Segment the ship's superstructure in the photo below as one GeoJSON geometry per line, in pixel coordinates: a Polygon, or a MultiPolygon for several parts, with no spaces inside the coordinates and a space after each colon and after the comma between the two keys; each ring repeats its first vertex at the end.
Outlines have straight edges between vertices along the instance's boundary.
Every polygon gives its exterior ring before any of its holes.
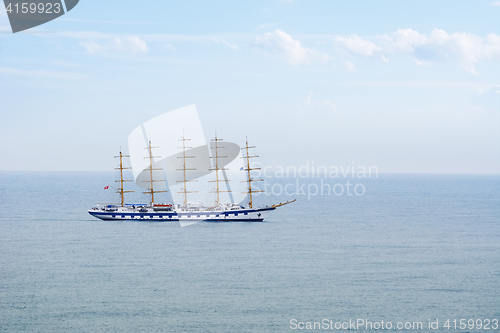
{"type": "Polygon", "coordinates": [[[171,112],[176,118],[160,116],[162,120],[168,119],[170,127],[172,122],[187,125],[187,119],[196,125],[188,128],[194,137],[186,136],[183,129],[174,141],[174,133],[178,128],[172,127],[172,131],[165,133],[157,126],[159,121],[148,122],[132,132],[129,138],[129,148],[130,156],[119,153],[120,163],[118,168],[120,172],[120,186],[117,190],[121,198],[120,204],[101,204],[89,210],[89,214],[103,220],[175,221],[190,223],[201,221],[223,222],[236,221],[263,221],[267,214],[278,207],[290,203],[296,200],[268,206],[255,207],[253,193],[262,192],[254,183],[263,179],[252,177],[252,171],[260,169],[251,165],[251,159],[259,156],[250,154],[250,150],[255,146],[249,146],[247,138],[245,146],[240,149],[236,144],[224,141],[215,135],[208,146],[200,134],[201,126],[196,123],[197,115],[195,107],[191,106],[171,112]],[[123,195],[134,191],[124,190],[124,181],[123,170],[130,168],[122,166],[124,157],[130,157],[136,184],[144,189],[143,193],[147,194],[150,199],[148,204],[126,204],[123,195]],[[151,139],[146,140],[147,129],[158,136],[163,135],[163,140],[152,146],[151,139]],[[167,193],[174,199],[174,203],[157,203],[159,197],[157,193],[167,193]],[[148,150],[146,156],[139,156],[144,149],[148,150]],[[203,186],[214,187],[207,191],[202,190],[203,186]],[[153,149],[159,149],[159,154],[153,154],[153,149]],[[246,186],[240,190],[239,183],[246,186]],[[177,145],[175,150],[171,148],[173,144],[177,145]],[[145,146],[140,149],[141,141],[145,146]],[[228,175],[235,178],[232,182],[228,175]],[[177,146],[181,141],[181,147],[177,146]]]}

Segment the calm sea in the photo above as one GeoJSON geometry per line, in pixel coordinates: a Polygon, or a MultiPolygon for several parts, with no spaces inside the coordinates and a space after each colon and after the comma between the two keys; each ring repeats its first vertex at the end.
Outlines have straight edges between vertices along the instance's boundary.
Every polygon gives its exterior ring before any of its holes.
{"type": "MultiPolygon", "coordinates": [[[[438,332],[500,332],[500,328],[447,329],[443,326],[447,320],[474,319],[474,324],[500,318],[500,176],[386,175],[361,181],[365,189],[364,195],[319,195],[295,194],[297,202],[272,212],[264,223],[200,223],[182,228],[176,223],[128,222],[104,222],[88,216],[86,209],[95,203],[109,199],[113,192],[104,192],[103,185],[110,181],[108,173],[86,172],[0,172],[0,331],[12,332],[293,332],[293,322],[319,322],[325,319],[333,325],[358,320],[391,324],[421,322],[423,327],[403,331],[428,332],[428,322],[438,321],[438,332]]],[[[284,186],[290,181],[289,192],[295,190],[296,179],[273,180],[284,186]]],[[[288,198],[283,195],[258,198],[272,202],[288,198]]],[[[319,179],[300,179],[301,184],[321,183],[319,179]]],[[[383,329],[367,329],[364,325],[359,331],[396,331],[383,329]]],[[[332,184],[346,180],[326,180],[332,184]]]]}

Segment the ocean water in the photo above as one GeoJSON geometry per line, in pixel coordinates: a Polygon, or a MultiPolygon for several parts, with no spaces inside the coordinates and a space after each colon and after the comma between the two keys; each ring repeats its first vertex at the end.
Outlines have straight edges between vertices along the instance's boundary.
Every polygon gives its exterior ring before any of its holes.
{"type": "MultiPolygon", "coordinates": [[[[360,319],[372,322],[423,322],[423,327],[404,330],[410,332],[496,332],[491,323],[489,331],[483,328],[449,329],[443,326],[447,320],[473,319],[474,323],[500,318],[500,176],[402,175],[381,175],[377,178],[359,180],[365,187],[364,195],[310,195],[300,193],[257,198],[271,202],[296,197],[297,202],[273,211],[263,223],[200,223],[182,228],[176,223],[134,222],[104,222],[88,216],[86,209],[110,195],[102,190],[109,174],[96,172],[0,172],[0,331],[8,332],[294,332],[292,321],[343,323],[360,319]],[[438,330],[428,330],[428,321],[438,321],[438,330]]],[[[270,179],[276,184],[296,184],[296,179],[270,179]]],[[[396,331],[362,326],[357,331],[396,331]]],[[[320,179],[300,179],[301,184],[319,184],[320,179]]],[[[333,184],[346,180],[329,180],[333,184]]]]}

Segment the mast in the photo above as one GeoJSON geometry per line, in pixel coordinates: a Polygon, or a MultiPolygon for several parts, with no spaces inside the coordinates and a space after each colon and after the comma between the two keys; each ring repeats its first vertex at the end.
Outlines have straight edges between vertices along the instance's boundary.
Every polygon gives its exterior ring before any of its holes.
{"type": "Polygon", "coordinates": [[[178,148],[183,149],[183,155],[180,157],[176,157],[178,158],[182,158],[183,160],[183,168],[176,170],[182,170],[183,172],[183,179],[182,181],[178,181],[176,182],[181,182],[185,185],[184,186],[182,190],[177,193],[184,193],[184,205],[187,205],[187,194],[190,193],[196,193],[199,191],[187,191],[187,182],[196,181],[198,180],[188,180],[186,177],[186,171],[191,170],[197,170],[194,168],[186,168],[186,159],[189,158],[195,158],[195,156],[186,156],[186,148],[188,148],[189,149],[193,147],[186,147],[185,144],[186,141],[190,141],[192,139],[186,139],[183,135],[179,141],[182,141],[183,146],[178,148]]]}
{"type": "Polygon", "coordinates": [[[121,197],[121,205],[123,208],[124,204],[124,193],[129,193],[135,191],[125,191],[124,188],[124,182],[132,181],[130,180],[124,180],[123,177],[123,169],[131,169],[131,167],[123,167],[123,157],[131,157],[128,155],[122,155],[122,153],[120,150],[119,156],[115,156],[115,158],[119,158],[120,163],[118,168],[115,168],[115,170],[120,170],[120,180],[114,181],[116,182],[120,182],[120,186],[117,190],[117,193],[120,193],[121,197]]]}
{"type": "Polygon", "coordinates": [[[144,191],[143,193],[147,193],[151,195],[151,205],[155,204],[154,203],[154,193],[162,193],[167,192],[166,190],[156,191],[154,189],[154,185],[153,187],[154,182],[163,181],[161,180],[154,180],[153,177],[153,170],[163,170],[159,168],[153,168],[153,158],[160,158],[160,156],[153,156],[152,153],[152,148],[159,148],[157,147],[152,147],[151,145],[151,141],[149,141],[148,147],[144,148],[148,150],[149,156],[143,158],[149,158],[150,162],[150,166],[145,170],[150,170],[150,180],[144,181],[142,182],[150,182],[150,188],[148,188],[148,191],[144,191]]]}
{"type": "Polygon", "coordinates": [[[250,158],[254,158],[259,156],[255,155],[249,155],[249,149],[254,148],[256,147],[254,146],[249,146],[248,144],[248,140],[246,137],[246,146],[241,150],[246,150],[246,155],[241,158],[246,158],[246,169],[243,170],[247,171],[247,179],[248,187],[247,191],[243,192],[244,193],[248,193],[249,195],[249,207],[253,209],[252,193],[261,192],[265,192],[262,190],[252,190],[252,188],[251,183],[254,182],[259,181],[263,181],[263,179],[252,179],[251,176],[251,170],[260,170],[260,168],[251,168],[250,165],[250,158]]]}
{"type": "Polygon", "coordinates": [[[215,168],[211,168],[208,170],[215,171],[216,176],[216,180],[215,181],[211,181],[209,182],[214,182],[216,183],[216,187],[215,191],[211,191],[210,193],[217,193],[216,205],[220,204],[220,193],[223,192],[232,192],[229,190],[224,191],[220,190],[219,182],[226,182],[230,181],[226,179],[220,180],[219,181],[219,176],[218,171],[220,170],[222,171],[227,169],[219,167],[219,158],[225,158],[228,156],[219,156],[218,153],[218,149],[223,147],[218,146],[218,142],[223,140],[224,139],[217,138],[217,134],[215,132],[215,138],[210,141],[216,142],[215,143],[215,156],[210,157],[215,159],[215,168]]]}

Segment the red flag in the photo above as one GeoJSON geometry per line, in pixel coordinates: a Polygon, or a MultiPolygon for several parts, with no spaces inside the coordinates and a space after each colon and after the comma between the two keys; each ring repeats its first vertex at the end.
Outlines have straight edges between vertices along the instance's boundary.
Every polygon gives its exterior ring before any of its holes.
{"type": "Polygon", "coordinates": [[[104,189],[109,189],[109,186],[105,186],[104,189]]]}

